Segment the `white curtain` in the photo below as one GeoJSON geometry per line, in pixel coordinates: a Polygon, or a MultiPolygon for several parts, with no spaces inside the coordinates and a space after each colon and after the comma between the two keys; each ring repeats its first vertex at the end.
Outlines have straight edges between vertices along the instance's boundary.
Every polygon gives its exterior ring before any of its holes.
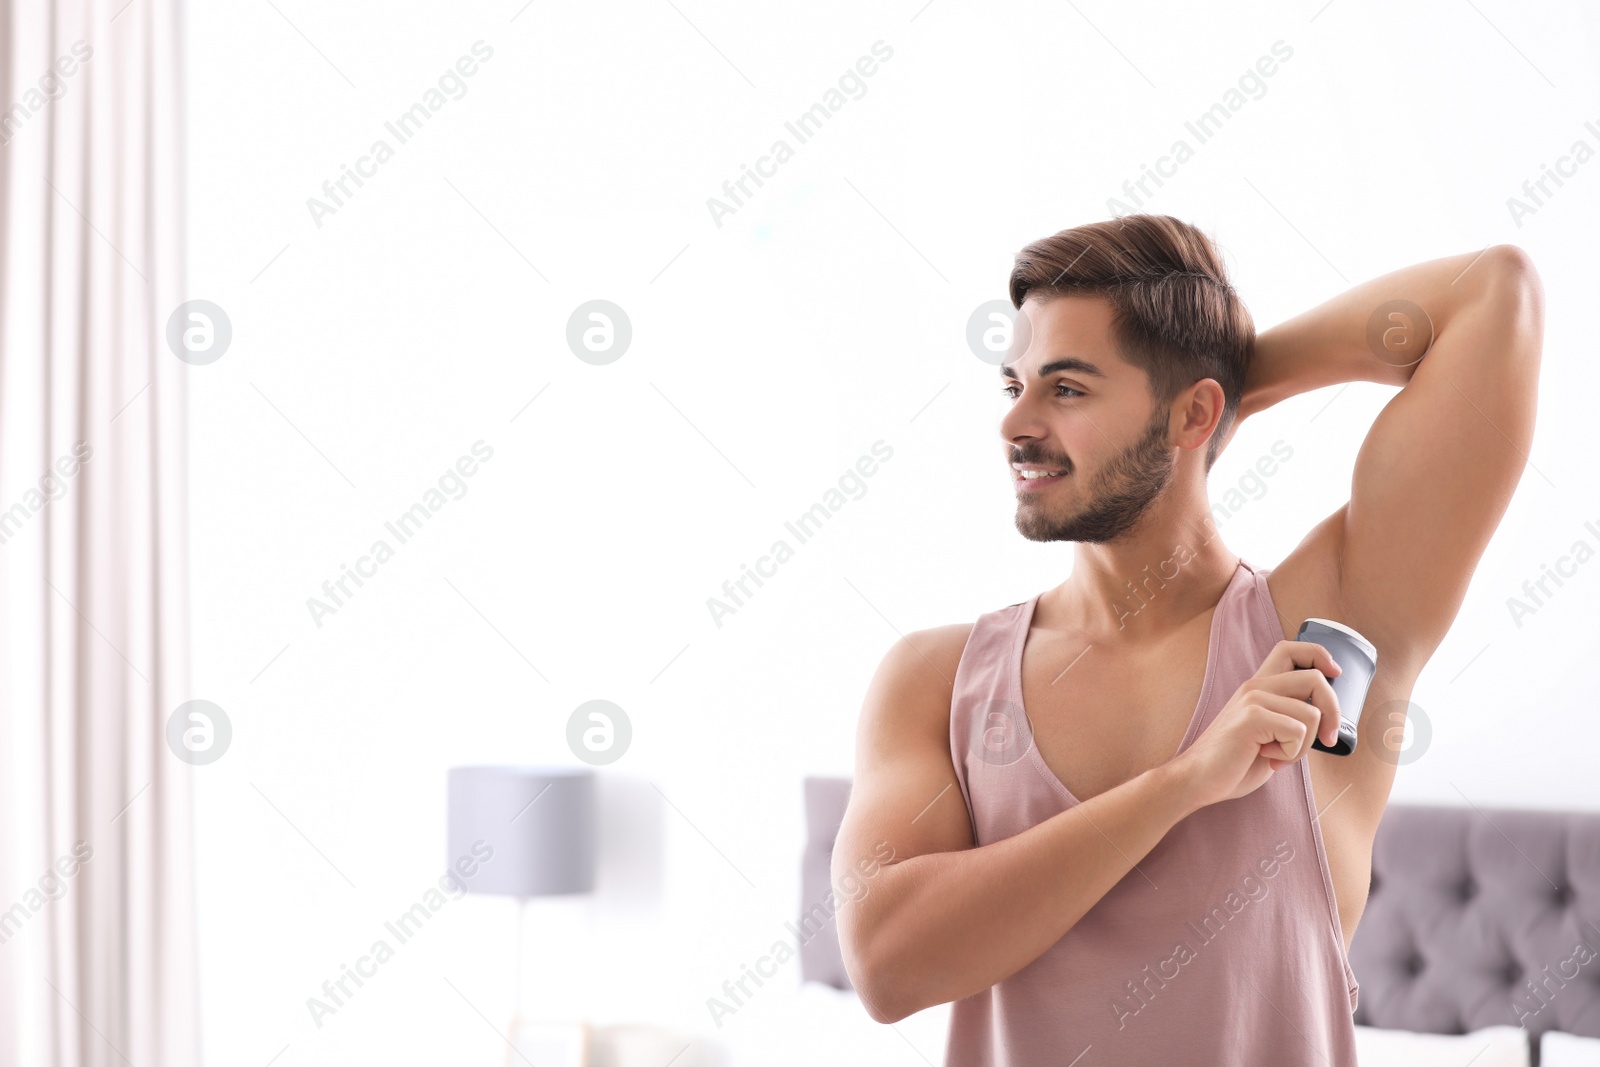
{"type": "Polygon", "coordinates": [[[185,365],[166,348],[165,324],[183,291],[180,13],[172,0],[0,0],[0,244],[0,824],[0,1064],[183,1067],[200,1062],[193,896],[190,768],[166,744],[166,720],[187,695],[183,475],[185,365]]]}

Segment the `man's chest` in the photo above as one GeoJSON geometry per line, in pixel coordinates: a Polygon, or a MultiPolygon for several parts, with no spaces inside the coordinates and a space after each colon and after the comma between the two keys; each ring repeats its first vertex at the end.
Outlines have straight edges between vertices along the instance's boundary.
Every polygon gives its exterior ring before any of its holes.
{"type": "Polygon", "coordinates": [[[1024,648],[1021,673],[1023,701],[1040,757],[1072,795],[1081,802],[1100,795],[1173,758],[1194,721],[1207,667],[1209,613],[1156,648],[1136,648],[1091,642],[1071,634],[1034,630],[1024,648]]]}

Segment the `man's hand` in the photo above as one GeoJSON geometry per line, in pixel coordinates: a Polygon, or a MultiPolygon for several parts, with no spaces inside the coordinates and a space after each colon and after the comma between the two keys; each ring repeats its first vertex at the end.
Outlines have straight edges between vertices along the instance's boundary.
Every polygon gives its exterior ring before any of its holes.
{"type": "Polygon", "coordinates": [[[1280,768],[1305,756],[1317,738],[1331,746],[1337,735],[1340,719],[1337,699],[1326,676],[1343,673],[1324,646],[1313,642],[1281,640],[1274,646],[1253,677],[1246,679],[1201,735],[1170,763],[1185,783],[1195,804],[1202,806],[1245,796],[1260,787],[1280,768]]]}

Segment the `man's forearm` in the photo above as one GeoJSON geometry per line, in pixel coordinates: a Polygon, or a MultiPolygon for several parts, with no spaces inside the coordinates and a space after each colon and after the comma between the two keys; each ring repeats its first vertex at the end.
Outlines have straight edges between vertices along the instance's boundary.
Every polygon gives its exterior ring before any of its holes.
{"type": "Polygon", "coordinates": [[[1484,289],[1503,270],[1504,246],[1496,246],[1480,252],[1446,257],[1407,267],[1360,284],[1299,315],[1258,334],[1239,412],[1240,421],[1289,397],[1318,388],[1355,381],[1405,386],[1432,339],[1459,310],[1482,296],[1484,289]]]}
{"type": "Polygon", "coordinates": [[[970,996],[1017,972],[1055,944],[1180,821],[1199,806],[1182,768],[1171,761],[1004,840],[967,850],[921,854],[883,868],[870,892],[849,907],[859,910],[847,919],[863,942],[861,973],[851,974],[864,1002],[879,1021],[892,1022],[924,1008],[970,996]]]}

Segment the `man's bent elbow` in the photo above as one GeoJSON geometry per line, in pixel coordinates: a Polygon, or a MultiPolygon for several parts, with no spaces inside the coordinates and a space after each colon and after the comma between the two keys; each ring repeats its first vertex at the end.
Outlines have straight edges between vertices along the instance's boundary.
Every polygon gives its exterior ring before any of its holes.
{"type": "Polygon", "coordinates": [[[870,1018],[879,1023],[888,1024],[896,1023],[921,1009],[907,1001],[904,984],[896,979],[893,968],[885,966],[865,950],[859,938],[846,937],[841,929],[841,953],[847,976],[870,1018]]]}
{"type": "Polygon", "coordinates": [[[852,976],[852,983],[869,1017],[875,1022],[882,1024],[892,1024],[897,1023],[915,1013],[919,1008],[895,997],[891,983],[872,978],[859,981],[852,976]]]}
{"type": "Polygon", "coordinates": [[[1542,304],[1543,291],[1542,281],[1531,256],[1521,247],[1513,244],[1497,244],[1489,247],[1482,254],[1486,274],[1493,289],[1503,293],[1508,293],[1537,304],[1542,304]]]}

